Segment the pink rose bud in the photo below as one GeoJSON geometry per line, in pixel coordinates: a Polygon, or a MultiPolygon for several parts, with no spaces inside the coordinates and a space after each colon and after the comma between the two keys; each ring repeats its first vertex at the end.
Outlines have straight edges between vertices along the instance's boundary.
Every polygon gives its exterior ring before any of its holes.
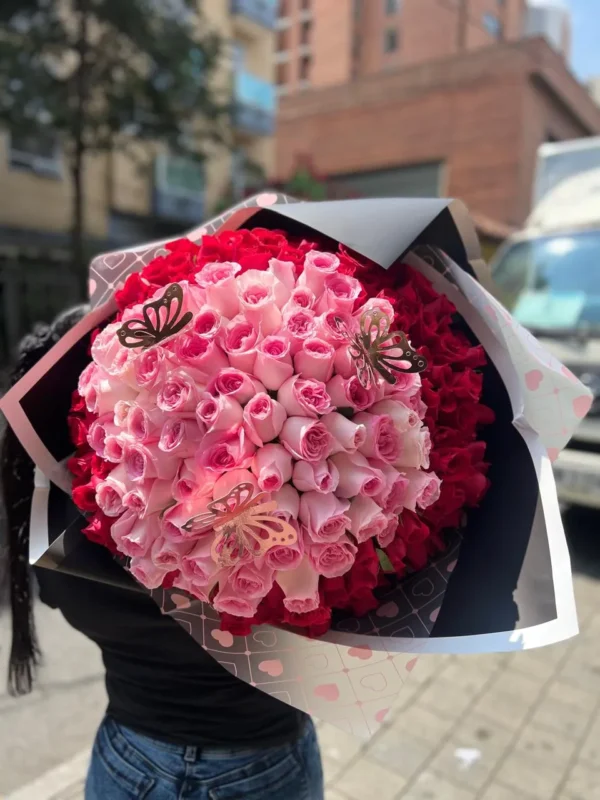
{"type": "Polygon", "coordinates": [[[171,571],[177,570],[181,568],[182,559],[193,547],[193,542],[174,542],[167,539],[163,536],[158,536],[154,541],[150,550],[150,557],[155,566],[167,569],[171,571]]]}
{"type": "Polygon", "coordinates": [[[395,468],[383,461],[369,459],[369,463],[372,467],[380,470],[384,476],[385,480],[385,485],[383,491],[375,497],[377,503],[387,514],[399,514],[406,504],[407,493],[409,481],[404,472],[400,472],[395,468]]]}
{"type": "Polygon", "coordinates": [[[164,480],[172,480],[176,473],[179,461],[176,456],[164,453],[159,448],[157,443],[143,444],[139,442],[131,442],[126,445],[123,463],[128,479],[136,483],[150,479],[158,478],[164,480]]]}
{"type": "Polygon", "coordinates": [[[207,511],[207,507],[211,497],[207,495],[201,495],[186,503],[173,505],[163,511],[160,521],[160,529],[163,536],[173,542],[182,542],[198,539],[198,533],[189,531],[183,527],[190,519],[207,511]]]}
{"type": "Polygon", "coordinates": [[[91,347],[91,354],[94,362],[104,369],[115,361],[118,353],[123,349],[117,336],[117,332],[122,325],[122,321],[111,323],[98,333],[91,347]]]}
{"type": "Polygon", "coordinates": [[[310,378],[326,382],[331,378],[333,371],[333,363],[335,355],[335,351],[332,345],[326,341],[318,338],[312,338],[304,341],[302,348],[294,357],[294,365],[297,372],[304,378],[310,378]]]}
{"type": "Polygon", "coordinates": [[[289,295],[289,290],[271,273],[258,270],[248,270],[237,279],[237,292],[240,310],[251,324],[264,335],[268,335],[278,330],[282,321],[281,308],[289,295]]]}
{"type": "Polygon", "coordinates": [[[347,500],[340,500],[333,494],[325,494],[309,491],[301,495],[300,502],[300,520],[305,527],[311,540],[318,543],[333,542],[338,540],[350,526],[351,521],[347,514],[351,503],[347,500]]]}
{"type": "Polygon", "coordinates": [[[295,266],[293,262],[273,258],[269,260],[269,272],[273,274],[276,279],[285,286],[288,291],[288,295],[294,288],[296,283],[295,270],[295,266]]]}
{"type": "Polygon", "coordinates": [[[89,429],[87,439],[90,446],[101,458],[104,458],[106,437],[110,435],[116,436],[121,432],[114,423],[112,415],[106,414],[93,422],[89,429]]]}
{"type": "Polygon", "coordinates": [[[96,488],[96,501],[100,509],[106,516],[113,517],[119,516],[125,511],[125,507],[123,503],[123,499],[125,493],[122,488],[112,483],[105,480],[98,484],[96,488]]]}
{"type": "MultiPolygon", "coordinates": [[[[296,521],[291,520],[290,523],[297,533],[297,541],[290,545],[277,545],[269,549],[264,556],[265,564],[271,569],[277,572],[285,572],[293,570],[297,570],[302,561],[304,553],[304,543],[296,521]]],[[[282,585],[277,575],[276,574],[277,582],[282,585]]]]}
{"type": "Polygon", "coordinates": [[[159,389],[157,397],[157,404],[158,408],[165,412],[172,413],[181,413],[195,410],[198,401],[197,388],[194,380],[182,370],[169,373],[159,389]]]}
{"type": "Polygon", "coordinates": [[[284,309],[288,311],[295,307],[306,309],[314,309],[316,302],[315,294],[306,286],[296,286],[292,291],[290,298],[284,309]]]}
{"type": "Polygon", "coordinates": [[[355,303],[361,294],[362,290],[361,284],[354,278],[340,273],[336,273],[328,276],[325,280],[325,286],[323,294],[320,299],[317,307],[318,313],[324,313],[331,310],[338,310],[345,313],[351,314],[354,308],[355,303]]]}
{"type": "Polygon", "coordinates": [[[151,347],[146,350],[142,351],[135,363],[134,370],[134,374],[137,386],[141,389],[150,390],[154,388],[157,384],[162,384],[166,376],[167,368],[167,362],[164,349],[160,347],[151,347]]]}
{"type": "Polygon", "coordinates": [[[402,437],[396,428],[392,417],[386,414],[377,414],[366,412],[360,412],[354,416],[355,423],[364,425],[366,430],[366,438],[364,443],[359,447],[359,451],[368,458],[376,458],[393,464],[398,458],[402,450],[402,437]]]}
{"type": "Polygon", "coordinates": [[[78,393],[85,401],[87,410],[93,413],[97,413],[98,399],[98,388],[102,372],[98,366],[92,361],[83,371],[79,377],[78,386],[78,393]]]}
{"type": "Polygon", "coordinates": [[[195,459],[191,458],[183,461],[180,466],[177,474],[172,486],[172,496],[178,503],[186,503],[191,501],[198,495],[210,493],[215,482],[215,473],[200,467],[195,463],[195,459]]]}
{"type": "Polygon", "coordinates": [[[124,458],[124,451],[128,438],[125,434],[121,433],[117,435],[111,434],[106,435],[104,443],[104,459],[112,463],[121,463],[124,458]]]}
{"type": "Polygon", "coordinates": [[[222,320],[222,316],[213,309],[208,306],[203,306],[198,313],[194,320],[193,327],[193,332],[199,336],[210,339],[215,339],[221,330],[222,320]]]}
{"type": "Polygon", "coordinates": [[[86,404],[94,405],[94,412],[100,416],[109,414],[114,416],[114,409],[117,402],[122,401],[134,402],[138,394],[137,390],[127,385],[121,380],[117,378],[111,377],[106,374],[101,372],[98,379],[88,393],[86,404]]]}
{"type": "Polygon", "coordinates": [[[196,276],[196,281],[198,285],[206,290],[207,305],[230,319],[238,313],[239,306],[236,283],[236,275],[241,271],[241,267],[238,263],[230,262],[214,262],[205,265],[196,276]]]}
{"type": "Polygon", "coordinates": [[[424,426],[411,428],[402,436],[403,449],[393,465],[401,469],[407,467],[428,469],[430,461],[429,459],[432,444],[428,428],[424,426]]]}
{"type": "Polygon", "coordinates": [[[250,468],[256,448],[245,434],[243,426],[230,431],[214,431],[206,434],[202,442],[202,446],[197,455],[199,466],[217,473],[238,468],[250,468]]]}
{"type": "Polygon", "coordinates": [[[253,486],[254,494],[258,493],[258,482],[255,476],[247,469],[234,469],[221,475],[214,483],[212,491],[212,499],[215,500],[223,498],[235,487],[245,483],[249,483],[253,486]]]}
{"type": "Polygon", "coordinates": [[[320,604],[318,587],[319,576],[308,557],[304,557],[293,571],[282,570],[276,574],[276,581],[284,592],[284,605],[287,610],[293,613],[307,613],[318,608],[320,604]]]}
{"type": "Polygon", "coordinates": [[[294,373],[289,340],[281,336],[271,335],[262,340],[257,347],[257,355],[254,370],[255,375],[264,385],[268,390],[276,390],[294,373]]]}
{"type": "Polygon", "coordinates": [[[129,570],[136,580],[148,589],[156,589],[161,586],[167,574],[170,570],[167,568],[156,566],[149,557],[133,557],[129,565],[129,570]]]}
{"type": "Polygon", "coordinates": [[[225,613],[240,617],[251,618],[255,616],[260,598],[249,599],[239,596],[236,589],[227,581],[219,583],[219,591],[215,596],[213,602],[214,609],[219,613],[225,613]]]}
{"type": "Polygon", "coordinates": [[[356,328],[356,322],[351,316],[340,311],[330,310],[320,315],[317,320],[318,337],[330,343],[335,348],[348,344],[348,334],[352,335],[356,328]]]}
{"type": "Polygon", "coordinates": [[[287,416],[286,411],[280,403],[274,400],[267,393],[259,393],[248,402],[243,411],[244,428],[251,441],[259,447],[275,439],[279,434],[287,416]]]}
{"type": "Polygon", "coordinates": [[[236,590],[239,597],[250,599],[262,599],[268,594],[273,584],[273,570],[264,562],[259,568],[257,560],[249,563],[240,565],[231,572],[228,579],[232,587],[236,590]]]}
{"type": "Polygon", "coordinates": [[[327,543],[311,543],[309,550],[309,558],[312,565],[318,574],[330,578],[342,576],[349,571],[354,563],[357,551],[357,548],[346,535],[344,535],[335,542],[327,543]]]}
{"type": "Polygon", "coordinates": [[[171,486],[171,481],[167,480],[154,480],[150,479],[136,485],[125,494],[123,500],[123,505],[140,517],[144,517],[162,511],[172,503],[173,496],[171,486]]]}
{"type": "Polygon", "coordinates": [[[392,323],[395,317],[395,312],[393,307],[389,300],[377,297],[367,299],[365,303],[360,308],[356,309],[354,315],[357,321],[367,312],[377,310],[386,316],[392,323]]]}
{"type": "Polygon", "coordinates": [[[299,512],[300,498],[298,493],[294,487],[289,484],[285,484],[279,491],[272,493],[272,498],[277,504],[277,509],[272,513],[288,522],[295,522],[298,518],[299,512]]]}
{"type": "Polygon", "coordinates": [[[148,553],[152,544],[160,532],[157,514],[141,519],[133,512],[127,511],[111,526],[111,534],[120,552],[129,557],[141,557],[148,553]]]}
{"type": "Polygon", "coordinates": [[[135,403],[130,401],[124,401],[120,400],[115,404],[114,411],[114,424],[123,429],[127,428],[128,417],[131,410],[135,405],[135,403]]]}
{"type": "Polygon", "coordinates": [[[336,412],[332,412],[322,417],[321,421],[329,431],[333,438],[332,454],[340,452],[353,453],[364,444],[366,437],[366,429],[364,425],[356,423],[355,418],[351,420],[336,412]]]}
{"type": "Polygon", "coordinates": [[[231,368],[222,369],[213,379],[207,387],[207,392],[215,397],[221,394],[229,396],[237,400],[240,404],[244,405],[249,399],[259,392],[265,392],[265,386],[259,381],[251,377],[238,369],[231,368]]]}
{"type": "Polygon", "coordinates": [[[379,536],[387,530],[390,520],[389,518],[372,498],[362,495],[358,495],[352,499],[348,513],[351,523],[351,532],[355,537],[359,544],[371,538],[379,536]]]}
{"type": "Polygon", "coordinates": [[[284,484],[291,480],[292,474],[292,457],[281,444],[268,444],[259,448],[255,454],[251,469],[258,481],[259,488],[266,492],[275,492],[281,489],[284,484]]]}
{"type": "Polygon", "coordinates": [[[339,497],[352,498],[360,494],[372,497],[379,495],[385,488],[385,479],[381,471],[370,466],[368,460],[360,453],[349,454],[340,452],[330,458],[337,468],[339,473],[339,482],[336,492],[339,497]]]}
{"type": "Polygon", "coordinates": [[[256,345],[258,338],[257,329],[242,315],[237,315],[227,325],[222,334],[222,345],[229,358],[230,365],[235,368],[249,373],[253,372],[256,356],[256,345]]]}
{"type": "Polygon", "coordinates": [[[284,382],[278,391],[278,400],[289,416],[308,416],[316,418],[327,413],[333,409],[325,384],[318,380],[301,378],[296,374],[284,382]]]}
{"type": "Polygon", "coordinates": [[[441,481],[439,477],[434,473],[430,473],[415,469],[407,468],[404,471],[408,484],[404,505],[408,509],[414,512],[418,509],[425,509],[437,501],[440,497],[441,481]]]}
{"type": "Polygon", "coordinates": [[[297,489],[302,492],[309,492],[314,491],[325,494],[336,491],[339,481],[339,474],[337,469],[331,460],[313,463],[302,461],[295,461],[293,470],[292,481],[297,489]]]}
{"type": "Polygon", "coordinates": [[[312,250],[305,256],[304,269],[298,281],[298,285],[303,286],[308,286],[318,299],[323,292],[327,276],[336,273],[339,265],[339,259],[335,254],[312,250]]]}
{"type": "Polygon", "coordinates": [[[282,335],[289,339],[291,347],[291,354],[294,355],[301,349],[303,344],[307,339],[315,337],[317,329],[314,312],[294,306],[291,310],[284,314],[282,330],[282,335]]]}
{"type": "Polygon", "coordinates": [[[198,585],[205,585],[209,583],[217,571],[218,567],[211,555],[211,549],[213,541],[213,535],[202,536],[192,543],[192,549],[187,551],[181,560],[181,570],[184,577],[198,585]]]}
{"type": "Polygon", "coordinates": [[[376,403],[369,409],[369,413],[376,415],[380,415],[384,414],[390,416],[394,423],[396,430],[400,433],[404,433],[410,429],[420,425],[420,421],[418,415],[405,403],[398,400],[392,395],[376,403]]]}
{"type": "Polygon", "coordinates": [[[376,388],[364,389],[355,374],[347,380],[340,375],[335,375],[327,384],[327,391],[331,398],[334,405],[338,408],[352,408],[358,411],[364,410],[370,407],[373,403],[376,397],[376,388]]]}
{"type": "Polygon", "coordinates": [[[104,366],[105,371],[109,377],[117,379],[120,384],[126,384],[131,388],[137,388],[135,373],[135,363],[137,359],[137,353],[131,349],[123,347],[115,354],[115,358],[111,363],[104,366]]]}
{"type": "Polygon", "coordinates": [[[180,362],[188,364],[206,374],[212,374],[216,371],[229,366],[228,358],[215,341],[194,333],[187,333],[178,337],[175,343],[175,353],[180,362]]]}
{"type": "Polygon", "coordinates": [[[242,421],[243,417],[243,410],[241,405],[233,396],[227,395],[218,395],[214,398],[211,394],[206,393],[196,407],[196,417],[199,423],[206,428],[207,431],[224,430],[228,430],[238,427],[242,421]]]}
{"type": "Polygon", "coordinates": [[[134,403],[127,418],[127,431],[130,437],[138,441],[145,443],[158,440],[165,419],[165,415],[163,411],[155,407],[145,407],[134,403]]]}
{"type": "Polygon", "coordinates": [[[293,416],[287,418],[280,435],[280,440],[283,445],[296,459],[314,462],[325,460],[331,451],[332,438],[327,429],[322,423],[307,417],[293,416]]]}
{"type": "Polygon", "coordinates": [[[347,344],[343,344],[336,349],[334,359],[334,369],[337,374],[347,379],[356,374],[356,362],[350,353],[350,348],[347,344]]]}
{"type": "Polygon", "coordinates": [[[388,525],[386,529],[376,536],[379,547],[384,548],[388,547],[393,542],[396,537],[396,533],[398,526],[398,519],[396,515],[388,515],[388,525]]]}
{"type": "Polygon", "coordinates": [[[385,395],[393,399],[410,406],[409,398],[419,393],[422,385],[421,377],[419,373],[408,373],[396,372],[394,375],[396,379],[396,384],[391,384],[385,383],[385,395]]]}
{"type": "Polygon", "coordinates": [[[194,455],[204,434],[195,419],[187,419],[182,417],[174,418],[171,417],[165,421],[161,433],[158,446],[163,452],[176,455],[180,459],[186,459],[194,455]]]}

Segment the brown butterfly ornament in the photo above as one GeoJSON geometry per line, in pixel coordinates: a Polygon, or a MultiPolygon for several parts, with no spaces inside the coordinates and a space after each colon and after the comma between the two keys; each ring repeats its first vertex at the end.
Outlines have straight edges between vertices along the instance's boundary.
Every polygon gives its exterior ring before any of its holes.
{"type": "Polygon", "coordinates": [[[133,348],[146,348],[158,344],[164,340],[180,332],[194,318],[191,310],[180,316],[183,305],[183,288],[178,284],[171,284],[159,299],[145,304],[142,309],[142,319],[136,318],[128,320],[121,326],[117,332],[118,339],[124,347],[133,348]]]}

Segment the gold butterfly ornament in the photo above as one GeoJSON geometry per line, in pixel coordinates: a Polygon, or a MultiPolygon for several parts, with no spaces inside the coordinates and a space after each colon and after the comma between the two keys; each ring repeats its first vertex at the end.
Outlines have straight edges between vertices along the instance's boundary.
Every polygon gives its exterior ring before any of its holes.
{"type": "Polygon", "coordinates": [[[181,315],[183,307],[183,288],[178,284],[171,284],[159,299],[145,304],[142,309],[142,318],[136,318],[128,320],[118,329],[117,336],[122,346],[130,348],[146,348],[158,344],[164,340],[178,333],[191,322],[193,315],[190,310],[181,315]]]}
{"type": "Polygon", "coordinates": [[[232,567],[241,562],[262,556],[272,547],[293,545],[297,540],[296,530],[288,523],[273,514],[277,507],[276,502],[268,499],[268,493],[260,493],[253,497],[254,487],[252,483],[241,483],[235,487],[226,495],[208,504],[206,512],[192,518],[182,526],[186,532],[198,535],[208,533],[212,530],[216,533],[211,549],[211,556],[218,566],[224,568],[232,567]]]}

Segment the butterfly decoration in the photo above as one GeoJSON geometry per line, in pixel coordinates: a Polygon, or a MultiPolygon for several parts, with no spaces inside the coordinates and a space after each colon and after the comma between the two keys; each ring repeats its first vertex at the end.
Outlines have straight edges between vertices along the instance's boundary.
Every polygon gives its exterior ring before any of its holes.
{"type": "Polygon", "coordinates": [[[348,338],[350,355],[356,364],[357,376],[362,387],[368,390],[376,383],[377,378],[376,373],[382,376],[387,383],[396,384],[395,373],[416,373],[424,371],[427,367],[427,359],[412,349],[405,334],[398,331],[390,331],[390,318],[378,309],[367,310],[361,317],[359,332],[352,334],[341,317],[335,317],[336,327],[348,338]]]}
{"type": "Polygon", "coordinates": [[[192,312],[188,311],[180,317],[183,304],[183,291],[181,286],[175,283],[169,286],[159,299],[145,304],[142,309],[142,319],[131,319],[126,321],[117,332],[118,339],[123,346],[130,348],[146,348],[159,343],[165,339],[179,333],[193,318],[192,312]]]}
{"type": "Polygon", "coordinates": [[[211,550],[211,557],[222,568],[231,567],[249,557],[254,558],[264,555],[273,546],[288,546],[297,542],[297,533],[291,525],[273,514],[277,507],[276,502],[268,500],[268,493],[260,493],[253,497],[254,487],[252,483],[241,483],[233,488],[228,494],[208,504],[206,512],[192,518],[181,527],[189,533],[200,534],[214,530],[216,534],[211,550]]]}

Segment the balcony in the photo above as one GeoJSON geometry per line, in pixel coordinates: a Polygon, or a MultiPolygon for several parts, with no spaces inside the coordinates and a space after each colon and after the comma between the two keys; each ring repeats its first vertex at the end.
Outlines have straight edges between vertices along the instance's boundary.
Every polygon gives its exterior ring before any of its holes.
{"type": "Polygon", "coordinates": [[[267,29],[271,30],[275,28],[277,20],[278,3],[277,0],[231,0],[231,14],[235,17],[243,18],[267,29]]]}
{"type": "Polygon", "coordinates": [[[155,159],[154,180],[153,205],[154,215],[159,219],[185,225],[198,223],[203,219],[205,208],[204,198],[205,182],[204,169],[202,165],[192,159],[168,154],[162,154],[155,159]]]}
{"type": "Polygon", "coordinates": [[[234,125],[237,130],[256,135],[273,135],[275,127],[276,105],[276,92],[274,84],[255,76],[243,69],[237,69],[234,74],[234,106],[233,119],[234,125]]]}

